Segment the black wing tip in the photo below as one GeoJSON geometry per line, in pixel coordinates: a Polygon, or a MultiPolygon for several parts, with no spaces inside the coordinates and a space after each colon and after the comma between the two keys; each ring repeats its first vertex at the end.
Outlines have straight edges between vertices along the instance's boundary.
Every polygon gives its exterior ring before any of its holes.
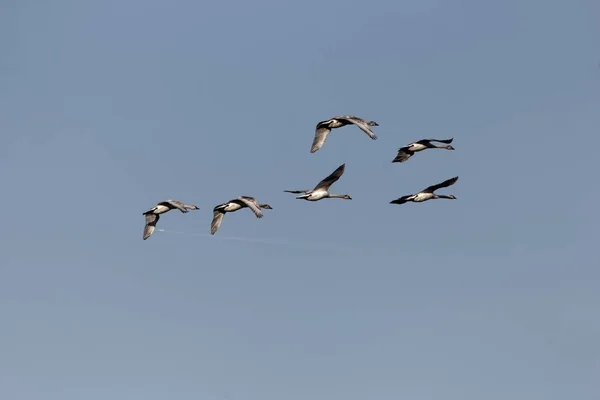
{"type": "Polygon", "coordinates": [[[413,155],[414,154],[410,154],[401,150],[399,150],[397,155],[395,157],[393,162],[399,162],[401,163],[406,161],[410,159],[413,155]]]}

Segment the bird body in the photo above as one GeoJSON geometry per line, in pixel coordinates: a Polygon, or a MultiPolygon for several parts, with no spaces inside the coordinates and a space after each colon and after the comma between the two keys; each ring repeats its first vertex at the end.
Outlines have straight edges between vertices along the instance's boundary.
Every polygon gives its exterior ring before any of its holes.
{"type": "Polygon", "coordinates": [[[415,152],[421,151],[427,148],[427,146],[421,143],[416,142],[411,144],[406,148],[410,151],[415,152]]]}
{"type": "Polygon", "coordinates": [[[197,210],[200,208],[195,205],[187,205],[180,201],[171,199],[165,201],[157,203],[157,205],[142,214],[145,216],[145,224],[143,234],[143,240],[147,239],[151,236],[155,229],[157,223],[160,218],[160,214],[162,214],[174,209],[179,209],[182,213],[186,213],[190,210],[197,210]]]}
{"type": "MultiPolygon", "coordinates": [[[[156,206],[149,210],[144,213],[145,214],[154,214],[158,215],[169,211],[173,208],[171,208],[165,205],[159,204],[156,205],[156,206]]],[[[187,212],[187,211],[188,210],[184,211],[187,212]]]]}
{"type": "Polygon", "coordinates": [[[403,204],[409,202],[414,202],[418,203],[426,201],[433,199],[456,199],[455,195],[439,195],[434,192],[441,188],[448,187],[454,184],[458,180],[458,176],[449,179],[441,183],[434,185],[428,187],[417,193],[403,196],[397,199],[390,202],[392,204],[403,204]]]}
{"type": "Polygon", "coordinates": [[[269,204],[259,204],[254,197],[246,196],[241,196],[224,203],[220,204],[214,207],[213,212],[213,219],[211,223],[211,234],[214,235],[221,225],[224,215],[229,212],[234,212],[244,208],[250,208],[258,219],[263,217],[262,209],[273,209],[269,204]]]}
{"type": "Polygon", "coordinates": [[[418,141],[412,143],[399,149],[396,156],[392,162],[393,163],[397,162],[401,163],[406,161],[416,153],[422,151],[426,149],[435,148],[451,150],[454,150],[454,147],[449,144],[453,141],[453,137],[449,139],[422,139],[418,141]],[[431,142],[436,142],[445,143],[445,145],[436,145],[431,142]]]}
{"type": "Polygon", "coordinates": [[[329,187],[339,179],[343,175],[345,168],[345,164],[342,164],[332,173],[320,182],[311,190],[284,190],[284,192],[299,194],[303,194],[295,199],[303,199],[309,201],[317,201],[326,198],[333,198],[352,199],[348,194],[337,194],[329,193],[329,187]]]}
{"type": "Polygon", "coordinates": [[[231,201],[217,206],[214,208],[217,209],[222,212],[234,212],[240,210],[240,209],[246,207],[242,205],[241,205],[239,201],[235,201],[231,201]]]}
{"type": "Polygon", "coordinates": [[[309,191],[300,196],[296,197],[298,199],[304,199],[310,201],[316,201],[320,200],[324,198],[331,197],[327,190],[322,189],[318,189],[318,190],[309,191]]]}
{"type": "Polygon", "coordinates": [[[416,202],[421,202],[429,200],[434,198],[434,194],[432,193],[418,193],[414,195],[413,194],[411,201],[416,202]]]}
{"type": "Polygon", "coordinates": [[[351,124],[356,125],[372,139],[376,141],[377,137],[370,127],[371,126],[380,126],[375,121],[365,121],[364,119],[350,115],[332,117],[330,120],[321,121],[316,125],[315,134],[311,148],[311,153],[314,153],[322,147],[332,129],[339,128],[351,124]]]}
{"type": "Polygon", "coordinates": [[[145,215],[150,213],[155,214],[161,214],[167,212],[171,210],[176,209],[180,210],[182,213],[186,213],[190,210],[198,210],[199,208],[194,205],[187,205],[180,201],[171,199],[164,201],[160,202],[155,206],[151,209],[143,213],[145,215]]]}

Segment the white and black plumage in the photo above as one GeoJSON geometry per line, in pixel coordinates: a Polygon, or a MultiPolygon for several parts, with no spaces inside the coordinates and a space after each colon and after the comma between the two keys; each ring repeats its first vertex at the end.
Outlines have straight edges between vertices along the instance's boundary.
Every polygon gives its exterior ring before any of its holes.
{"type": "Polygon", "coordinates": [[[403,204],[407,202],[421,202],[426,201],[432,199],[437,199],[441,198],[448,199],[456,199],[455,195],[440,195],[433,193],[438,189],[451,186],[458,180],[458,176],[456,176],[438,184],[430,186],[423,190],[415,194],[403,196],[397,199],[390,202],[392,204],[403,204]]]}
{"type": "Polygon", "coordinates": [[[315,134],[311,149],[311,153],[314,153],[321,148],[332,129],[339,128],[351,124],[353,124],[357,126],[368,135],[372,139],[376,141],[377,137],[370,128],[370,126],[380,126],[375,121],[366,121],[359,117],[348,115],[344,116],[337,116],[325,121],[319,122],[316,126],[315,134]]]}
{"type": "Polygon", "coordinates": [[[423,139],[412,143],[406,146],[399,149],[396,156],[392,162],[393,163],[397,162],[401,163],[406,161],[417,152],[432,148],[437,148],[451,150],[456,150],[449,144],[453,141],[453,137],[449,139],[423,139]],[[437,142],[444,143],[447,145],[436,145],[430,142],[437,142]]]}
{"type": "Polygon", "coordinates": [[[213,218],[211,224],[211,234],[214,235],[221,225],[225,213],[238,211],[243,208],[248,208],[253,211],[257,218],[262,218],[263,216],[261,209],[273,209],[269,204],[259,204],[254,197],[246,196],[241,196],[239,197],[214,207],[213,212],[213,218]]]}
{"type": "Polygon", "coordinates": [[[160,217],[160,215],[174,209],[179,209],[182,213],[186,213],[190,210],[197,210],[200,208],[196,206],[184,204],[183,202],[176,200],[170,199],[165,201],[157,203],[157,205],[151,209],[143,213],[145,216],[145,225],[143,233],[143,240],[147,239],[151,236],[160,217]]]}
{"type": "Polygon", "coordinates": [[[332,173],[320,182],[311,191],[310,189],[304,190],[284,190],[284,192],[298,194],[302,193],[301,196],[296,197],[296,199],[303,199],[309,201],[317,201],[326,198],[333,198],[352,199],[348,194],[333,194],[328,192],[329,187],[339,179],[344,174],[345,164],[342,164],[332,173]]]}

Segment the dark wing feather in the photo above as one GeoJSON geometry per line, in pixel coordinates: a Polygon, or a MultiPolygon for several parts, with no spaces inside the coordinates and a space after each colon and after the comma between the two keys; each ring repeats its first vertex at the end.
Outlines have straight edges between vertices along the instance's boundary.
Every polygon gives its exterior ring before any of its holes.
{"type": "Polygon", "coordinates": [[[448,139],[429,139],[429,141],[434,141],[443,143],[448,144],[452,143],[453,139],[454,138],[450,138],[448,139]]]}
{"type": "Polygon", "coordinates": [[[396,156],[392,162],[392,163],[396,162],[400,162],[401,163],[407,161],[413,154],[414,156],[414,152],[410,151],[408,147],[403,147],[398,150],[398,151],[396,156]]]}
{"type": "Polygon", "coordinates": [[[431,146],[431,142],[438,142],[442,143],[449,144],[453,141],[453,138],[447,139],[441,139],[430,138],[426,139],[422,139],[418,141],[414,142],[420,144],[427,146],[431,146]]]}
{"type": "Polygon", "coordinates": [[[310,190],[284,190],[284,192],[296,194],[303,194],[308,192],[310,190]]]}
{"type": "Polygon", "coordinates": [[[340,165],[337,169],[324,179],[315,186],[314,190],[321,189],[329,190],[327,189],[334,183],[343,175],[345,167],[345,164],[340,165]]]}
{"type": "Polygon", "coordinates": [[[428,187],[422,191],[424,193],[429,192],[427,193],[432,193],[437,190],[441,188],[448,187],[452,185],[458,180],[458,176],[451,178],[438,184],[434,185],[428,187]]]}
{"type": "Polygon", "coordinates": [[[230,203],[223,203],[218,205],[213,208],[213,211],[221,211],[230,203]]]}

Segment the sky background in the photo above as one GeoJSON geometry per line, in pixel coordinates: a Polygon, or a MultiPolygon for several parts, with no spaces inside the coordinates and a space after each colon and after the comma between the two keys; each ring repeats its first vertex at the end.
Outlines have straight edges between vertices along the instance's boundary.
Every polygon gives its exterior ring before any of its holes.
{"type": "Polygon", "coordinates": [[[0,398],[8,400],[200,399],[205,400],[507,400],[600,399],[600,276],[598,223],[600,122],[600,3],[596,1],[309,1],[57,1],[5,0],[0,2],[0,208],[0,398]],[[310,153],[316,122],[341,114],[352,114],[379,122],[374,142],[354,126],[335,130],[318,153],[310,153]],[[208,234],[214,205],[247,194],[273,206],[260,221],[247,209],[227,216],[214,238],[208,234]],[[300,201],[282,190],[311,188],[345,161],[347,170],[331,191],[351,195],[353,200],[300,201]],[[200,211],[165,214],[152,238],[142,242],[143,212],[168,197],[199,205],[200,211]],[[426,150],[403,164],[391,164],[398,147],[424,137],[453,138],[456,151],[426,150]],[[441,191],[459,198],[396,206],[388,201],[458,175],[458,183],[441,191]]]}

